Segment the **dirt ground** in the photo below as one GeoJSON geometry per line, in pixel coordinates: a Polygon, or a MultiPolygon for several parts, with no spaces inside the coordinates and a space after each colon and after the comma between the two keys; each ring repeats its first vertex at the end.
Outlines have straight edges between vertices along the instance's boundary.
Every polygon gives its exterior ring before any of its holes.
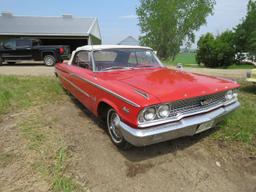
{"type": "MultiPolygon", "coordinates": [[[[65,173],[76,180],[76,182],[86,187],[86,191],[103,192],[110,192],[129,191],[134,192],[177,191],[242,192],[240,191],[252,192],[256,192],[256,159],[247,151],[241,150],[237,144],[230,145],[230,143],[220,142],[210,139],[209,135],[212,131],[194,137],[184,138],[141,148],[133,148],[128,151],[120,151],[113,145],[104,130],[90,113],[77,102],[67,96],[67,99],[62,103],[51,105],[46,105],[26,113],[22,112],[15,114],[3,116],[0,121],[0,152],[1,156],[0,173],[0,191],[6,192],[13,191],[52,191],[52,186],[43,179],[33,168],[39,160],[40,155],[46,162],[54,157],[47,156],[47,152],[41,149],[39,153],[27,147],[27,140],[22,137],[19,120],[26,118],[30,115],[38,114],[41,121],[46,122],[43,131],[51,135],[46,137],[61,138],[67,147],[70,155],[69,160],[65,169],[65,173]]],[[[54,148],[57,141],[53,139],[48,139],[46,144],[54,148]]]]}
{"type": "MultiPolygon", "coordinates": [[[[40,166],[40,162],[44,162],[51,171],[51,164],[46,164],[55,158],[50,152],[58,149],[57,142],[63,143],[67,148],[69,156],[64,173],[85,189],[82,191],[103,192],[159,192],[175,191],[242,192],[256,192],[256,158],[240,144],[213,140],[209,135],[217,129],[192,137],[179,139],[141,148],[133,148],[127,151],[120,151],[113,145],[105,131],[95,118],[83,107],[76,101],[67,95],[62,102],[40,106],[29,110],[6,115],[0,118],[0,192],[32,191],[39,192],[53,191],[53,187],[45,177],[44,169],[40,166]],[[32,123],[38,123],[43,122],[42,134],[48,134],[40,150],[35,150],[29,143],[19,122],[32,116],[36,119],[32,123]]],[[[41,66],[35,66],[24,68],[19,68],[12,66],[0,67],[0,74],[9,74],[15,71],[14,74],[51,75],[53,68],[41,66]]],[[[244,71],[240,70],[237,74],[237,78],[243,77],[244,71]]]]}

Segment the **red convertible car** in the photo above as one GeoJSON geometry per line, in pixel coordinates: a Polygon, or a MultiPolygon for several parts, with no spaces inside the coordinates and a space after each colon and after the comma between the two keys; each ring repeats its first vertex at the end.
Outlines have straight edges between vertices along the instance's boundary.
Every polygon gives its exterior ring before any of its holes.
{"type": "Polygon", "coordinates": [[[94,114],[105,122],[108,132],[113,143],[121,148],[126,148],[131,144],[135,146],[144,146],[165,141],[184,136],[191,136],[209,129],[213,127],[232,111],[239,107],[239,103],[237,97],[237,90],[239,86],[236,82],[229,80],[190,73],[179,70],[175,70],[164,67],[156,56],[151,48],[137,46],[99,45],[97,46],[86,46],[78,48],[72,53],[72,57],[68,63],[60,63],[55,66],[56,75],[60,80],[63,87],[75,97],[94,114]]]}

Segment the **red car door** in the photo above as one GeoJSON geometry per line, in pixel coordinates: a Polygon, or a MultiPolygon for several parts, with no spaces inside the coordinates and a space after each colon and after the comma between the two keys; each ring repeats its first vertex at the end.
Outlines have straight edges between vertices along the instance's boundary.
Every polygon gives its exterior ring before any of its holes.
{"type": "Polygon", "coordinates": [[[93,105],[94,107],[96,101],[96,97],[94,96],[93,91],[95,88],[92,83],[94,78],[94,74],[92,70],[93,69],[91,59],[90,52],[83,50],[78,52],[77,52],[71,64],[72,65],[66,65],[66,68],[68,72],[65,76],[66,78],[66,85],[68,90],[84,105],[88,108],[88,109],[93,110],[93,105]]]}

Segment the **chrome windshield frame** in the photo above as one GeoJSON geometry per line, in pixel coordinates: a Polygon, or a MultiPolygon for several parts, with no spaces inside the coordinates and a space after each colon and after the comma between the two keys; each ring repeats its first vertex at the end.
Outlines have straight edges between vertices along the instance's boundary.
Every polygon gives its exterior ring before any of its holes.
{"type": "Polygon", "coordinates": [[[154,68],[158,68],[158,67],[160,68],[165,67],[157,56],[154,52],[153,49],[139,48],[103,48],[105,49],[101,49],[93,50],[91,51],[91,55],[93,67],[93,72],[97,72],[95,73],[102,72],[108,72],[106,71],[97,71],[96,68],[96,64],[94,54],[95,52],[107,50],[121,50],[132,49],[137,50],[135,49],[141,50],[145,50],[146,52],[146,50],[150,51],[154,59],[158,62],[159,66],[157,67],[151,67],[154,68]]]}

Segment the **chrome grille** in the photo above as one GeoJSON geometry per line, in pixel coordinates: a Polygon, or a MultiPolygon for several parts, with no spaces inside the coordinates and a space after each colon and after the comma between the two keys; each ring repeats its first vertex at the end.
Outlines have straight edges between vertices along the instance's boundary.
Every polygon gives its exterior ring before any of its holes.
{"type": "Polygon", "coordinates": [[[176,116],[190,114],[195,113],[206,110],[210,108],[214,108],[216,105],[216,107],[222,104],[226,101],[225,97],[225,93],[227,92],[223,92],[219,93],[210,95],[193,98],[184,100],[177,101],[171,104],[171,110],[170,117],[174,117],[176,116]]]}

